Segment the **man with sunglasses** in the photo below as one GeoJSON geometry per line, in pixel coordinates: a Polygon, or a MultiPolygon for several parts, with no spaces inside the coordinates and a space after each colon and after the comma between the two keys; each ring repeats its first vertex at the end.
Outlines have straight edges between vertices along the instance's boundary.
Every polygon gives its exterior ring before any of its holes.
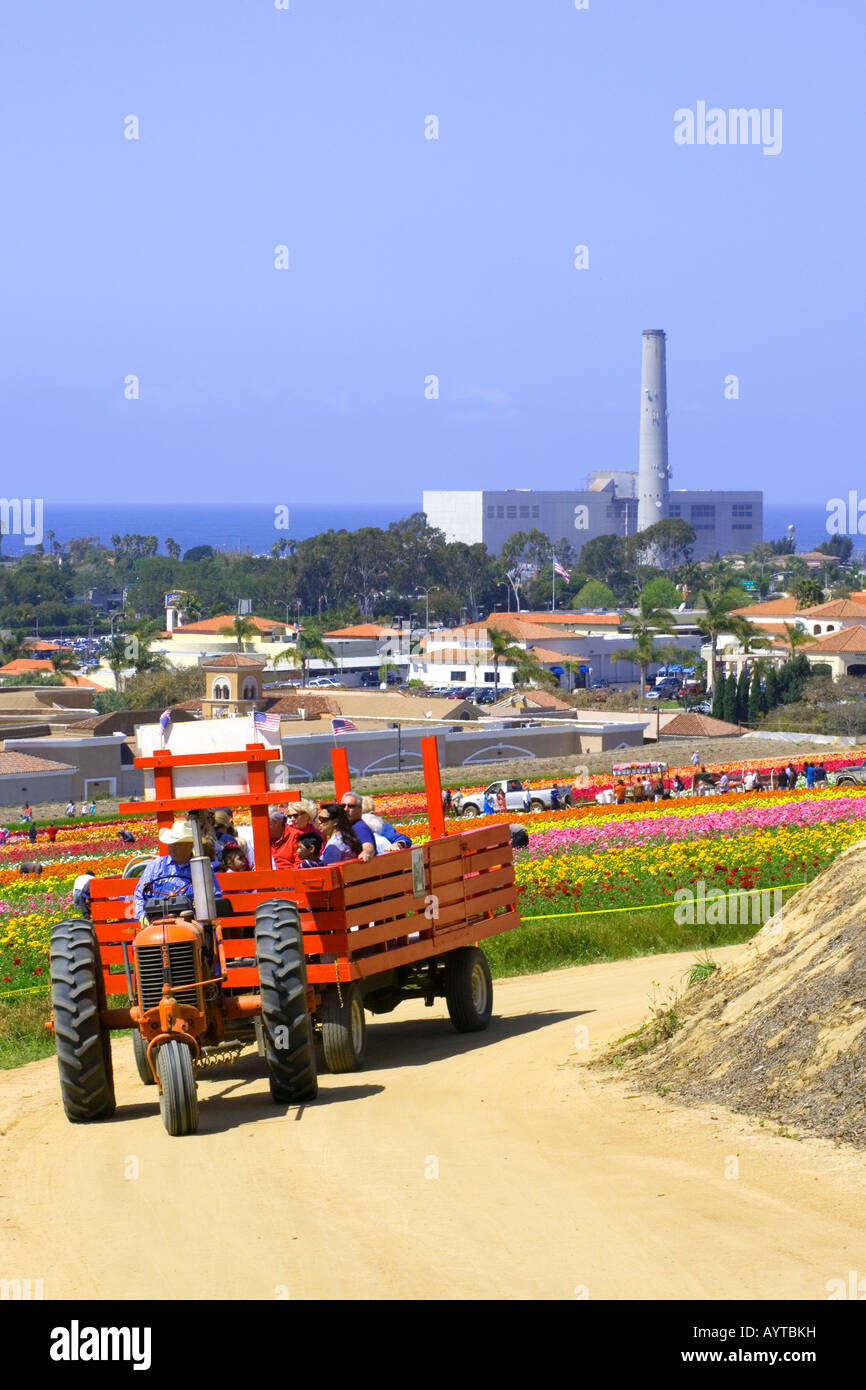
{"type": "Polygon", "coordinates": [[[351,824],[351,827],[361,844],[361,851],[360,858],[365,861],[375,857],[377,852],[374,833],[362,818],[362,798],[352,791],[345,792],[341,800],[341,804],[351,824]]]}

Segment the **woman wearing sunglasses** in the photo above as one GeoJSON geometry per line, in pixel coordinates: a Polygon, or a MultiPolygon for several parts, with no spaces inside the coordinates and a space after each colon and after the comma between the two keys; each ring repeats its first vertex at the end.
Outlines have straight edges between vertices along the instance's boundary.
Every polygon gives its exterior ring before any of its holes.
{"type": "Polygon", "coordinates": [[[316,817],[319,832],[327,840],[319,860],[300,860],[300,867],[338,863],[358,858],[361,852],[361,844],[344,809],[338,802],[323,803],[316,817]]]}
{"type": "Polygon", "coordinates": [[[325,843],[325,837],[315,824],[316,806],[312,801],[300,800],[289,804],[286,814],[285,864],[290,867],[300,864],[305,857],[303,853],[299,852],[298,843],[302,836],[308,837],[312,836],[316,841],[315,854],[307,857],[317,861],[325,843]]]}

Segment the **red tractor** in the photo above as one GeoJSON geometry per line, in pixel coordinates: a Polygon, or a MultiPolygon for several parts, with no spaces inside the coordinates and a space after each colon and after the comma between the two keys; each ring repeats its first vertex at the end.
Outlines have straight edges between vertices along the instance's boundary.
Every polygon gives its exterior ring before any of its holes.
{"type": "MultiPolygon", "coordinates": [[[[116,1109],[109,1031],[132,1028],[136,1067],[144,1085],[157,1084],[162,1118],[170,1135],[193,1133],[198,1125],[197,1074],[204,1068],[232,1061],[245,1046],[258,1043],[275,1103],[300,1104],[316,1099],[317,1089],[315,1038],[317,1034],[330,1072],[354,1071],[364,1060],[367,1013],[386,1013],[408,998],[445,998],[452,1022],[460,1032],[484,1029],[492,1014],[492,981],[479,939],[519,926],[508,826],[497,825],[446,836],[435,739],[427,738],[423,750],[432,839],[422,845],[361,862],[279,871],[269,868],[217,876],[225,897],[215,898],[210,860],[202,851],[199,812],[225,797],[174,796],[172,774],[218,756],[162,751],[135,761],[155,773],[156,795],[151,801],[124,804],[124,813],[155,811],[163,826],[180,813],[192,823],[191,898],[148,898],[146,925],[137,922],[131,900],[135,882],[123,877],[91,880],[92,918],[57,923],[51,937],[52,1016],[64,1109],[73,1123],[107,1119],[116,1109]],[[123,993],[129,1002],[108,1009],[107,996],[123,993]]],[[[265,766],[279,751],[249,744],[245,749],[217,755],[225,761],[247,764],[247,792],[233,801],[250,807],[256,863],[270,865],[268,806],[298,794],[267,789],[265,766]]],[[[349,787],[344,751],[334,750],[337,795],[349,787]]]]}

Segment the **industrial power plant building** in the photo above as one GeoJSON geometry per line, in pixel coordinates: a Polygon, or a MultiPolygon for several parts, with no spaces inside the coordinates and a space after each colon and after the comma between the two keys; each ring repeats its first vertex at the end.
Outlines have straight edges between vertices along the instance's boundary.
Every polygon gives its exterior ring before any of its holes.
{"type": "Polygon", "coordinates": [[[444,531],[447,541],[482,542],[495,555],[513,532],[538,529],[555,544],[566,537],[578,552],[587,541],[602,535],[630,536],[664,518],[680,518],[694,528],[696,538],[691,553],[696,561],[720,554],[749,551],[763,539],[763,494],[759,491],[669,490],[670,467],[668,463],[665,334],[660,330],[647,330],[643,335],[639,461],[638,471],[593,471],[582,490],[538,491],[531,489],[460,491],[424,491],[422,505],[429,524],[444,531]]]}

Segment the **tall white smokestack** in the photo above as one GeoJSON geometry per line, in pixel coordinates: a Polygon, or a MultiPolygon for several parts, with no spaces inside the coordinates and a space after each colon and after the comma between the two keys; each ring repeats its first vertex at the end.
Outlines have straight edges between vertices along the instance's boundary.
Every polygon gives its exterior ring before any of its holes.
{"type": "Polygon", "coordinates": [[[666,338],[663,330],[645,330],[642,336],[641,402],[638,479],[638,511],[637,530],[642,530],[667,517],[668,482],[670,474],[668,462],[666,368],[666,338]]]}

